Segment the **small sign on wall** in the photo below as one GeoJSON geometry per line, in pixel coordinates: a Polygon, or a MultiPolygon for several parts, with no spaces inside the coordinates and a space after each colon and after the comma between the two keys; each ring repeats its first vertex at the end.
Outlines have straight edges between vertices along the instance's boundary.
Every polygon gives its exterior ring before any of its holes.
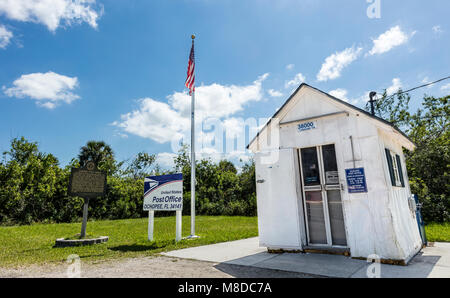
{"type": "Polygon", "coordinates": [[[326,184],[339,184],[339,178],[338,171],[326,171],[325,174],[326,184]]]}
{"type": "Polygon", "coordinates": [[[299,123],[297,127],[299,132],[301,132],[314,129],[316,128],[316,123],[315,121],[311,121],[309,122],[305,122],[300,124],[299,123]]]}
{"type": "Polygon", "coordinates": [[[367,187],[365,175],[364,168],[353,168],[351,169],[347,169],[345,170],[348,189],[349,194],[350,193],[367,193],[367,187]]]}

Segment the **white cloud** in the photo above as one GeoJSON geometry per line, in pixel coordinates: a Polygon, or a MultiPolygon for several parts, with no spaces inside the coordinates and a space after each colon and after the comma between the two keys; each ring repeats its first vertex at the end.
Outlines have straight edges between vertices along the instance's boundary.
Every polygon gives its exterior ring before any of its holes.
{"type": "Polygon", "coordinates": [[[178,138],[182,136],[181,131],[183,131],[185,127],[189,127],[189,119],[186,117],[182,117],[180,113],[172,109],[172,107],[165,103],[149,98],[139,99],[140,105],[138,109],[121,116],[121,122],[116,122],[112,124],[121,128],[126,132],[145,138],[151,139],[159,143],[169,142],[173,138],[178,138]]]}
{"type": "Polygon", "coordinates": [[[52,109],[56,107],[59,102],[70,103],[80,97],[70,91],[74,90],[78,85],[78,81],[77,77],[70,77],[62,75],[50,71],[46,73],[35,73],[23,75],[13,82],[13,87],[7,88],[3,86],[3,90],[6,95],[10,97],[23,98],[28,97],[37,101],[36,103],[41,106],[47,108],[52,109]]]}
{"type": "Polygon", "coordinates": [[[228,152],[227,158],[232,160],[246,162],[250,161],[250,160],[252,157],[252,155],[247,152],[243,151],[236,150],[229,153],[228,152]]]}
{"type": "MultiPolygon", "coordinates": [[[[244,86],[230,85],[222,85],[215,83],[209,85],[196,87],[195,98],[196,96],[196,115],[202,119],[208,117],[222,118],[243,110],[244,105],[252,101],[257,101],[261,100],[263,95],[261,86],[263,81],[270,75],[267,73],[259,77],[253,84],[244,86]]],[[[170,106],[184,117],[189,117],[191,106],[191,97],[185,92],[174,92],[173,94],[168,96],[170,106]]]]}
{"type": "Polygon", "coordinates": [[[340,77],[342,70],[359,57],[362,48],[360,47],[357,48],[353,47],[344,50],[340,52],[337,52],[326,58],[324,63],[322,65],[321,69],[317,75],[318,81],[325,81],[335,79],[340,77]]]}
{"type": "Polygon", "coordinates": [[[164,168],[170,169],[174,168],[175,165],[174,158],[176,158],[178,154],[166,152],[161,152],[163,153],[158,153],[156,157],[156,163],[164,168]]]}
{"type": "MultiPolygon", "coordinates": [[[[370,99],[370,92],[372,91],[365,91],[361,96],[355,99],[354,100],[355,103],[365,103],[369,101],[370,99]]],[[[375,98],[376,100],[376,97],[375,98]]]]}
{"type": "Polygon", "coordinates": [[[5,48],[7,47],[10,42],[11,38],[13,37],[13,33],[11,31],[7,30],[5,26],[1,25],[0,26],[0,48],[4,49],[5,48]]]}
{"type": "Polygon", "coordinates": [[[333,90],[329,92],[329,94],[335,97],[344,101],[349,102],[349,101],[348,97],[347,99],[348,91],[344,89],[339,88],[334,90],[333,90]]]}
{"type": "MultiPolygon", "coordinates": [[[[349,92],[345,89],[339,88],[328,92],[328,93],[333,96],[344,101],[352,104],[355,105],[361,102],[364,102],[366,95],[361,96],[357,98],[349,98],[348,93],[349,92]]],[[[368,93],[370,92],[366,92],[368,97],[368,93]]]]}
{"type": "Polygon", "coordinates": [[[435,25],[437,26],[433,26],[432,29],[434,33],[439,35],[443,33],[443,31],[440,25],[435,25]]]}
{"type": "Polygon", "coordinates": [[[127,134],[116,131],[113,135],[114,136],[115,136],[119,137],[123,139],[127,139],[129,136],[127,134]]]}
{"type": "Polygon", "coordinates": [[[40,103],[42,102],[37,102],[37,105],[48,109],[54,109],[56,106],[56,104],[52,102],[46,102],[40,103]]]}
{"type": "Polygon", "coordinates": [[[400,79],[398,78],[394,78],[392,81],[392,85],[386,89],[387,95],[391,95],[395,93],[400,89],[403,87],[400,79]]]}
{"type": "Polygon", "coordinates": [[[279,91],[273,89],[269,89],[268,92],[271,97],[279,97],[284,96],[282,95],[284,94],[279,91]]]}
{"type": "Polygon", "coordinates": [[[293,69],[295,65],[293,64],[288,64],[286,67],[287,70],[292,70],[293,69]]]}
{"type": "MultiPolygon", "coordinates": [[[[428,76],[426,76],[422,81],[423,84],[427,84],[432,82],[430,81],[428,76]]],[[[429,89],[433,88],[433,85],[430,85],[426,87],[429,89]]]]}
{"type": "Polygon", "coordinates": [[[0,13],[12,20],[27,22],[41,23],[46,26],[49,30],[54,32],[61,24],[62,21],[67,25],[78,23],[87,22],[92,28],[97,28],[97,19],[102,15],[102,9],[98,10],[96,4],[96,0],[0,0],[0,13]]]}
{"type": "MultiPolygon", "coordinates": [[[[139,100],[140,105],[137,110],[121,115],[121,120],[113,122],[112,125],[119,127],[128,133],[153,140],[159,143],[164,143],[176,140],[182,139],[186,140],[190,133],[190,119],[191,97],[185,92],[175,92],[168,96],[168,103],[157,101],[151,98],[146,98],[139,100]]],[[[262,83],[268,76],[268,74],[264,74],[251,84],[246,86],[228,85],[222,85],[215,83],[209,85],[196,87],[196,124],[199,125],[206,118],[224,119],[234,114],[243,110],[247,103],[260,101],[263,97],[262,83]]],[[[209,140],[212,136],[197,129],[197,138],[205,138],[204,142],[209,140]]]]}
{"type": "Polygon", "coordinates": [[[405,32],[403,32],[399,25],[391,28],[387,31],[382,34],[375,39],[373,39],[373,48],[370,50],[369,55],[381,54],[385,53],[389,51],[395,47],[399,46],[407,42],[411,36],[413,36],[417,31],[412,32],[409,37],[405,32]]]}
{"type": "Polygon", "coordinates": [[[450,90],[450,83],[447,84],[441,87],[441,90],[444,91],[450,90]]]}
{"type": "MultiPolygon", "coordinates": [[[[221,126],[226,135],[224,139],[225,143],[225,150],[224,150],[226,158],[231,158],[238,152],[245,154],[245,148],[248,143],[255,136],[262,126],[266,123],[268,119],[266,118],[254,119],[256,118],[245,118],[247,119],[231,117],[226,119],[221,122],[221,126]]],[[[219,131],[215,134],[220,138],[223,132],[219,131]]],[[[220,145],[215,147],[220,150],[220,145]]]]}
{"type": "Polygon", "coordinates": [[[295,75],[295,76],[292,80],[288,81],[285,82],[285,88],[298,87],[301,83],[305,82],[306,78],[305,77],[302,73],[299,73],[295,75]]]}
{"type": "Polygon", "coordinates": [[[245,127],[245,123],[243,119],[241,118],[237,118],[231,117],[226,119],[225,119],[222,124],[227,136],[227,137],[232,138],[236,136],[238,136],[243,132],[242,128],[245,127]]]}

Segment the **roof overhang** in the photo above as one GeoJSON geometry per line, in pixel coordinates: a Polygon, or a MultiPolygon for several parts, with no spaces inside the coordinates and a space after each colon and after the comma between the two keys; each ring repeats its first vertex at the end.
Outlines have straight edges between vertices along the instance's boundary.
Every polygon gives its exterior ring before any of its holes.
{"type": "MultiPolygon", "coordinates": [[[[350,110],[369,118],[369,119],[374,121],[378,124],[395,134],[402,139],[402,146],[407,149],[411,151],[416,147],[412,140],[403,132],[392,123],[381,118],[371,114],[368,112],[349,103],[335,97],[327,93],[309,85],[303,82],[287,100],[268,121],[260,130],[247,146],[246,148],[249,149],[259,137],[262,132],[266,129],[273,119],[277,118],[282,114],[289,104],[298,93],[305,88],[310,88],[326,96],[337,103],[350,110]]],[[[288,123],[280,123],[280,125],[284,125],[288,123]]],[[[343,113],[347,111],[345,111],[338,113],[343,113]]],[[[306,121],[305,118],[301,120],[306,121]]],[[[310,118],[316,118],[315,116],[310,118]]],[[[295,120],[298,122],[299,120],[295,120]]]]}

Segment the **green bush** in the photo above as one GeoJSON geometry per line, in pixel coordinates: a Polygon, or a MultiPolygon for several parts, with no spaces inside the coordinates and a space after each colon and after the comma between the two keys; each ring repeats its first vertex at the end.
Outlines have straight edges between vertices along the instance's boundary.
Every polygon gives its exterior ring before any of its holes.
{"type": "Polygon", "coordinates": [[[430,193],[429,189],[426,184],[422,179],[418,178],[410,178],[410,184],[412,193],[417,194],[422,205],[422,209],[421,211],[423,219],[426,223],[431,222],[436,222],[440,223],[445,222],[450,222],[450,197],[448,197],[444,194],[439,195],[437,194],[430,193]]]}
{"type": "MultiPolygon", "coordinates": [[[[0,163],[0,224],[29,224],[35,222],[72,222],[81,220],[84,199],[68,196],[68,185],[71,168],[80,166],[79,159],[73,159],[67,167],[61,169],[57,159],[53,155],[39,152],[37,143],[30,142],[23,138],[12,140],[10,151],[4,153],[4,161],[0,163]]],[[[108,173],[106,193],[104,197],[89,199],[89,219],[116,219],[137,218],[147,216],[143,209],[144,178],[155,160],[154,156],[141,152],[128,165],[116,162],[111,148],[103,142],[89,141],[80,152],[84,162],[92,158],[100,161],[101,168],[108,173]],[[105,163],[100,159],[105,156],[105,163]]],[[[197,162],[196,213],[200,215],[247,215],[252,216],[256,214],[256,200],[253,161],[245,165],[240,174],[231,162],[223,160],[217,164],[209,160],[202,160],[197,162]]],[[[184,176],[183,187],[184,191],[183,214],[190,215],[190,163],[185,146],[177,158],[177,168],[170,172],[181,171],[184,176]]],[[[171,216],[174,212],[157,212],[155,216],[171,216]]],[[[152,171],[157,174],[164,174],[156,164],[152,171]]]]}

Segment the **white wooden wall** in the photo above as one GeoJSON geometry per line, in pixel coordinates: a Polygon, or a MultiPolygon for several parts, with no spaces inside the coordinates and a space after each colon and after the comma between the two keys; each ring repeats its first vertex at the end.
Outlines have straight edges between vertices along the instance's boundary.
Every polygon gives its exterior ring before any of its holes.
{"type": "MultiPolygon", "coordinates": [[[[277,160],[277,144],[266,145],[262,141],[258,146],[255,158],[256,168],[256,179],[265,183],[257,183],[258,223],[261,246],[273,248],[298,249],[304,245],[306,240],[302,206],[302,199],[299,184],[298,162],[295,155],[296,149],[329,144],[335,144],[340,181],[345,190],[341,192],[348,245],[353,257],[366,257],[372,254],[376,254],[385,259],[408,259],[420,249],[421,241],[414,214],[409,210],[408,201],[410,194],[409,183],[405,174],[405,188],[400,189],[391,186],[384,149],[386,147],[401,155],[403,172],[406,173],[404,158],[400,143],[396,142],[391,132],[381,129],[372,118],[352,112],[351,113],[316,119],[316,129],[300,132],[295,124],[281,126],[279,133],[279,155],[277,160]],[[368,193],[348,194],[345,176],[345,169],[362,166],[365,170],[368,193]],[[267,152],[271,152],[272,164],[267,164],[267,152]],[[353,136],[354,160],[352,154],[350,136],[353,136]]],[[[302,99],[296,104],[290,107],[288,112],[281,116],[275,123],[290,121],[324,114],[344,111],[343,107],[332,103],[328,97],[312,92],[305,92],[302,99]]],[[[260,140],[266,140],[263,133],[260,140]]]]}

